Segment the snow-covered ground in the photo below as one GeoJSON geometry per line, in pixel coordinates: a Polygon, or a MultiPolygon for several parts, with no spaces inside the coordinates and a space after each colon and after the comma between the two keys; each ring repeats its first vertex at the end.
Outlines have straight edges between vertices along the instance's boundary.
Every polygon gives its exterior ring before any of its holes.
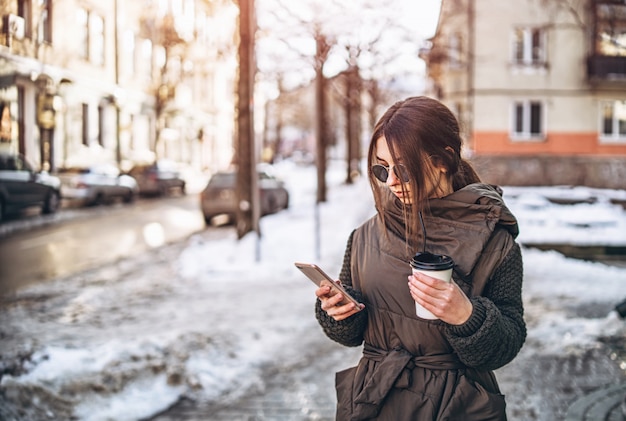
{"type": "MultiPolygon", "coordinates": [[[[167,246],[150,253],[81,274],[31,287],[5,300],[0,311],[0,362],[3,374],[0,383],[0,416],[8,419],[16,413],[49,413],[52,420],[72,413],[79,420],[138,420],[159,412],[184,395],[207,401],[234,399],[263,384],[263,367],[306,359],[313,351],[315,341],[325,340],[313,316],[314,286],[292,264],[296,261],[315,261],[334,277],[338,274],[348,232],[374,213],[371,195],[365,178],[352,185],[343,184],[344,172],[342,163],[332,163],[328,176],[328,202],[315,207],[315,169],[284,162],[275,168],[287,183],[291,194],[290,209],[261,219],[261,238],[251,233],[238,242],[232,229],[217,236],[212,230],[197,234],[184,243],[167,246]]],[[[558,253],[524,249],[524,298],[534,316],[529,325],[529,342],[545,353],[562,353],[573,347],[593,347],[600,336],[621,333],[625,325],[610,308],[626,297],[626,269],[566,258],[558,253]],[[586,303],[600,303],[606,314],[592,317],[567,312],[586,303]]],[[[520,243],[554,243],[626,245],[626,213],[620,206],[611,204],[610,198],[624,198],[624,192],[581,188],[518,188],[504,186],[505,199],[520,221],[520,243]],[[594,202],[563,206],[550,203],[545,197],[564,195],[595,197],[594,202]]]]}
{"type": "Polygon", "coordinates": [[[626,191],[594,189],[585,187],[537,187],[533,188],[504,186],[504,198],[520,222],[520,235],[518,239],[523,244],[539,244],[546,243],[585,246],[601,245],[610,246],[626,246],[626,214],[623,207],[613,202],[626,202],[626,191]],[[568,201],[579,203],[570,205],[560,205],[553,202],[568,201]]]}

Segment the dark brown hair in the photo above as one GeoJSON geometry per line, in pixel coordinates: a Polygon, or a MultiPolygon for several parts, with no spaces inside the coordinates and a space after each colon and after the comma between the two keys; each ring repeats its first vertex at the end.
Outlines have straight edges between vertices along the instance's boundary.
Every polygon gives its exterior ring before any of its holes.
{"type": "MultiPolygon", "coordinates": [[[[407,211],[407,229],[412,233],[417,227],[419,212],[427,210],[427,201],[426,180],[430,180],[432,185],[436,184],[434,165],[446,167],[446,173],[455,191],[472,183],[480,182],[480,179],[470,164],[461,157],[462,141],[458,121],[452,112],[440,102],[432,98],[421,96],[408,98],[392,105],[377,122],[370,142],[368,154],[368,169],[376,162],[376,143],[379,138],[384,137],[394,162],[403,162],[410,175],[410,185],[413,203],[407,211]]],[[[384,206],[382,193],[386,187],[377,180],[369,170],[369,178],[377,208],[382,213],[384,206]]]]}

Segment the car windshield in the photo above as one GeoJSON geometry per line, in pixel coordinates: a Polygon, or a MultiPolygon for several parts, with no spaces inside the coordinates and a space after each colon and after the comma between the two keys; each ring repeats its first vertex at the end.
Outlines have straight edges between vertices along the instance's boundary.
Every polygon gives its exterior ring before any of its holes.
{"type": "Polygon", "coordinates": [[[68,174],[85,174],[90,172],[89,168],[77,167],[72,167],[70,168],[63,168],[59,169],[59,173],[68,174]]]}
{"type": "Polygon", "coordinates": [[[115,166],[104,164],[87,167],[75,167],[63,168],[59,170],[59,173],[66,174],[74,175],[81,174],[96,174],[108,176],[113,177],[117,177],[119,174],[119,170],[115,166]]]}
{"type": "Polygon", "coordinates": [[[138,165],[133,167],[128,171],[130,174],[139,174],[146,171],[148,171],[152,168],[150,166],[142,165],[138,165]]]}
{"type": "Polygon", "coordinates": [[[32,171],[32,167],[22,156],[16,155],[0,154],[0,170],[21,171],[32,171]]]}
{"type": "MultiPolygon", "coordinates": [[[[212,176],[209,182],[210,186],[227,187],[233,187],[236,182],[236,173],[232,172],[233,173],[217,173],[212,176]]],[[[257,173],[259,181],[263,182],[267,180],[275,181],[277,179],[264,171],[258,171],[257,173]]]]}
{"type": "Polygon", "coordinates": [[[215,173],[211,178],[209,184],[213,186],[224,187],[231,187],[235,185],[236,181],[236,173],[215,173]]]}
{"type": "Polygon", "coordinates": [[[173,161],[166,160],[162,160],[155,163],[155,167],[163,171],[173,171],[177,170],[177,166],[175,162],[173,161]]]}

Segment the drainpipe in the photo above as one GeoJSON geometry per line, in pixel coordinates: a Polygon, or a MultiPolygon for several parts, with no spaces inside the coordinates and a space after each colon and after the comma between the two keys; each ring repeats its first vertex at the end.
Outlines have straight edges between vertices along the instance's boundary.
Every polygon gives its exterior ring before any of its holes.
{"type": "MultiPolygon", "coordinates": [[[[120,91],[119,84],[119,75],[120,71],[119,67],[119,41],[118,12],[118,0],[114,0],[114,45],[115,57],[114,61],[115,81],[116,90],[120,91]]],[[[120,126],[120,102],[118,96],[120,95],[115,95],[115,100],[114,104],[116,116],[116,149],[115,153],[117,166],[121,169],[122,154],[121,151],[120,126]]]]}
{"type": "Polygon", "coordinates": [[[468,138],[468,143],[471,149],[475,151],[474,124],[474,113],[475,89],[474,84],[475,62],[476,58],[475,53],[476,50],[475,45],[475,0],[468,0],[468,6],[467,10],[468,14],[468,58],[467,81],[467,110],[469,118],[466,119],[467,134],[468,138]]]}

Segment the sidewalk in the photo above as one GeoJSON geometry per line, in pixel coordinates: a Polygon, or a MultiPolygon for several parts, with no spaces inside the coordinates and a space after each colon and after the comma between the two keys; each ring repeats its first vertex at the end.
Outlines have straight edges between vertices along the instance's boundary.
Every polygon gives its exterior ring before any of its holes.
{"type": "Polygon", "coordinates": [[[626,382],[619,385],[607,387],[583,397],[578,400],[571,405],[566,416],[565,421],[593,421],[598,420],[621,421],[626,419],[626,382]]]}
{"type": "MultiPolygon", "coordinates": [[[[510,421],[623,421],[619,406],[626,393],[626,377],[619,367],[619,361],[611,360],[611,350],[608,346],[573,352],[563,356],[542,354],[531,337],[529,343],[514,361],[496,373],[501,388],[507,399],[507,411],[510,421]],[[622,383],[606,386],[607,382],[614,382],[619,378],[622,383]]],[[[275,367],[265,375],[265,384],[263,388],[234,401],[209,404],[187,400],[181,401],[168,410],[149,419],[151,421],[333,421],[335,405],[334,384],[334,373],[354,364],[360,355],[359,349],[341,347],[320,336],[315,346],[317,359],[301,361],[299,365],[275,367]]],[[[317,337],[320,332],[311,332],[312,336],[317,337]]]]}
{"type": "MultiPolygon", "coordinates": [[[[591,291],[579,302],[572,303],[562,296],[555,301],[546,290],[540,294],[533,286],[542,283],[543,279],[529,272],[525,297],[526,317],[529,327],[529,336],[519,355],[510,364],[495,372],[501,389],[506,396],[509,421],[623,421],[619,405],[626,393],[626,350],[622,349],[626,332],[626,321],[605,314],[617,303],[595,302],[591,291]],[[559,343],[558,337],[567,338],[571,329],[590,327],[589,334],[595,338],[601,331],[607,333],[599,340],[580,341],[577,336],[563,344],[559,343]],[[565,313],[561,323],[555,314],[565,313]],[[547,319],[553,321],[544,328],[547,319]]],[[[334,373],[353,365],[360,355],[360,349],[344,348],[330,341],[316,329],[309,332],[305,340],[316,357],[312,359],[304,358],[297,365],[280,365],[272,367],[263,376],[263,388],[245,394],[234,401],[208,404],[184,399],[168,410],[149,419],[151,421],[333,421],[335,401],[334,388],[334,373]]],[[[535,253],[528,253],[530,262],[536,260],[535,253]]],[[[561,268],[564,279],[569,276],[568,270],[561,268]]],[[[575,285],[570,283],[570,289],[575,289],[575,285]]]]}

